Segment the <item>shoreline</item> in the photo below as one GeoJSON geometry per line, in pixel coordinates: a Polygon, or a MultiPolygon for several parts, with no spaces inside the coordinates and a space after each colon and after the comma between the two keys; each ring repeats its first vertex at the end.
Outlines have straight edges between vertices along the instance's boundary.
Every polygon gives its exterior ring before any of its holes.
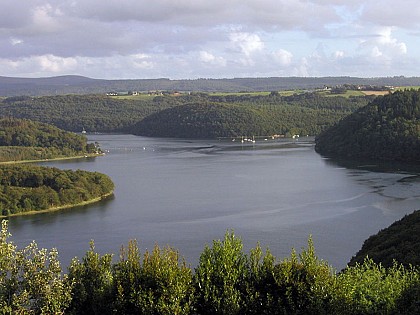
{"type": "Polygon", "coordinates": [[[95,203],[105,199],[112,196],[114,193],[113,189],[111,192],[105,194],[95,198],[76,204],[69,204],[51,208],[40,210],[34,210],[23,212],[11,214],[6,216],[4,215],[0,215],[0,219],[3,219],[11,217],[30,215],[38,214],[43,213],[55,212],[60,210],[73,208],[76,207],[83,206],[95,203]]]}
{"type": "MultiPolygon", "coordinates": [[[[109,192],[102,195],[98,197],[75,204],[68,204],[64,205],[41,210],[34,210],[6,215],[0,215],[0,219],[6,219],[10,217],[33,215],[43,213],[54,212],[66,209],[92,204],[100,201],[112,196],[114,194],[114,190],[109,192]]],[[[0,162],[0,165],[10,165],[17,164],[34,163],[55,161],[76,159],[89,158],[101,156],[105,155],[105,153],[91,153],[87,154],[74,156],[59,157],[48,159],[31,160],[9,161],[0,162]]]]}
{"type": "Polygon", "coordinates": [[[70,156],[64,157],[59,157],[48,159],[27,160],[10,161],[6,161],[0,162],[0,165],[19,164],[31,163],[46,162],[54,161],[67,160],[76,159],[89,158],[101,156],[105,155],[105,153],[91,153],[87,154],[74,156],[68,157],[70,156]]]}

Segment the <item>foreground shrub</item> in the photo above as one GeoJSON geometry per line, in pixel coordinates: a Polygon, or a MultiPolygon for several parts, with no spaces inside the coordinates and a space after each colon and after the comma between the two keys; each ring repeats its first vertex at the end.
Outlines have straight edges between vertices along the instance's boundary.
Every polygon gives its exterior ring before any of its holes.
{"type": "Polygon", "coordinates": [[[0,235],[0,314],[62,314],[71,301],[71,289],[72,285],[66,275],[63,276],[56,248],[50,251],[44,249],[38,249],[37,243],[33,242],[22,250],[17,250],[17,248],[13,243],[8,241],[9,235],[7,228],[7,221],[3,220],[0,235]]]}
{"type": "Polygon", "coordinates": [[[121,253],[120,260],[114,267],[115,311],[120,314],[189,314],[192,307],[193,296],[192,275],[191,269],[186,265],[185,261],[180,261],[178,252],[171,248],[167,247],[161,249],[156,245],[150,254],[147,250],[142,259],[135,241],[130,241],[127,249],[122,248],[121,253]]]}
{"type": "Polygon", "coordinates": [[[112,289],[113,284],[112,261],[112,254],[101,255],[95,251],[94,241],[90,241],[90,248],[86,253],[81,262],[76,258],[73,259],[69,268],[69,277],[74,284],[72,292],[73,297],[70,309],[70,314],[111,314],[113,294],[112,289]]]}
{"type": "Polygon", "coordinates": [[[264,253],[259,245],[247,255],[243,251],[242,241],[231,232],[227,232],[223,240],[214,241],[212,247],[206,246],[194,273],[179,256],[177,251],[168,247],[162,249],[157,246],[141,255],[135,241],[129,241],[127,248],[122,248],[119,261],[114,264],[111,254],[102,255],[96,252],[93,241],[81,262],[76,258],[71,262],[68,275],[62,275],[57,250],[38,249],[35,241],[20,251],[8,239],[7,222],[3,221],[0,236],[0,314],[223,314],[420,314],[420,274],[417,268],[404,266],[396,263],[388,269],[367,258],[364,263],[349,267],[338,274],[325,262],[317,258],[311,238],[308,242],[308,247],[297,254],[294,250],[290,256],[278,263],[268,250],[264,253]]]}
{"type": "Polygon", "coordinates": [[[227,232],[223,241],[219,240],[213,241],[213,245],[210,249],[207,245],[200,257],[198,266],[195,271],[195,283],[197,299],[196,309],[199,314],[239,314],[243,311],[246,304],[246,296],[245,296],[248,271],[247,257],[243,252],[243,246],[242,241],[234,236],[233,232],[227,232]]]}
{"type": "Polygon", "coordinates": [[[409,309],[419,309],[420,298],[418,286],[419,282],[419,272],[415,269],[409,268],[405,268],[395,262],[392,268],[385,268],[381,264],[377,264],[367,257],[363,264],[356,263],[355,267],[349,267],[337,276],[338,286],[339,290],[337,297],[342,300],[336,306],[337,313],[346,314],[417,314],[416,312],[412,313],[409,309]]]}
{"type": "Polygon", "coordinates": [[[254,288],[256,297],[248,308],[249,314],[326,314],[332,311],[331,307],[336,284],[334,271],[327,263],[317,258],[313,245],[311,237],[308,242],[308,248],[303,250],[298,256],[294,250],[290,257],[285,259],[278,264],[274,264],[274,259],[267,255],[264,257],[263,262],[259,267],[257,273],[259,274],[253,276],[257,281],[251,281],[250,286],[254,288]]]}

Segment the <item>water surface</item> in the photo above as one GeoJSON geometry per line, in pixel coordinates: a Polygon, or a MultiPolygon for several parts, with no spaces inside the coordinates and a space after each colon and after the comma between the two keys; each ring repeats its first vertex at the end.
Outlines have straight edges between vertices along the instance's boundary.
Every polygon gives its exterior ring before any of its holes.
{"type": "Polygon", "coordinates": [[[114,197],[97,204],[58,212],[10,218],[10,227],[13,241],[22,246],[35,239],[40,247],[57,247],[65,267],[73,256],[82,257],[89,247],[89,240],[94,239],[98,252],[118,254],[119,248],[130,239],[137,239],[141,250],[150,249],[156,243],[162,246],[169,245],[179,250],[189,263],[195,266],[205,244],[211,244],[212,240],[221,238],[229,228],[243,239],[246,251],[255,246],[258,241],[278,258],[287,257],[293,247],[299,250],[306,245],[308,236],[312,235],[318,256],[338,269],[342,268],[359,249],[366,238],[420,207],[420,182],[412,175],[416,172],[382,170],[373,172],[365,165],[340,166],[314,152],[313,139],[257,141],[254,145],[228,141],[184,140],[147,138],[128,135],[88,135],[90,141],[98,141],[107,154],[102,157],[77,160],[49,162],[41,164],[68,169],[81,169],[100,172],[110,175],[116,186],[114,197]]]}

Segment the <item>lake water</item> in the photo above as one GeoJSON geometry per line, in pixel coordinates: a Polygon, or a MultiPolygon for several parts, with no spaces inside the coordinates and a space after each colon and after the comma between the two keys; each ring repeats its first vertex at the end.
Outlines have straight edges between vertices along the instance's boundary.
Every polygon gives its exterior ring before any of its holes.
{"type": "Polygon", "coordinates": [[[299,250],[307,244],[308,235],[312,235],[318,256],[340,270],[361,247],[366,238],[420,207],[420,182],[413,171],[368,171],[375,165],[343,167],[315,153],[312,138],[301,138],[297,141],[283,139],[262,141],[244,145],[239,142],[219,141],[163,139],[147,138],[128,135],[88,135],[89,141],[98,141],[107,154],[97,158],[41,163],[65,169],[81,169],[100,172],[110,175],[116,186],[114,197],[96,204],[58,212],[11,218],[9,223],[12,240],[20,246],[26,245],[34,239],[40,247],[58,248],[62,263],[66,267],[74,256],[82,257],[89,248],[89,241],[93,238],[98,252],[118,254],[119,248],[131,239],[137,239],[141,250],[151,249],[156,242],[159,246],[170,245],[178,250],[194,268],[205,245],[222,238],[227,230],[231,229],[243,240],[246,251],[254,247],[258,241],[280,259],[289,255],[292,248],[299,250]]]}

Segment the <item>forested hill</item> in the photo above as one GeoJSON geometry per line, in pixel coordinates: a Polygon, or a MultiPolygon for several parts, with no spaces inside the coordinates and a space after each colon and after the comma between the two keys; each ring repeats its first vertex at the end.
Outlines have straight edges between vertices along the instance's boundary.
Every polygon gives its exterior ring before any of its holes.
{"type": "Polygon", "coordinates": [[[89,132],[107,132],[118,131],[140,120],[151,113],[176,104],[176,100],[172,98],[169,104],[164,100],[149,98],[135,100],[131,100],[114,98],[103,95],[61,95],[57,96],[52,96],[34,97],[20,96],[7,98],[0,102],[0,116],[23,118],[39,121],[51,124],[68,131],[81,132],[83,128],[89,132]]]}
{"type": "MultiPolygon", "coordinates": [[[[40,121],[54,125],[62,129],[79,132],[84,128],[89,132],[129,132],[131,126],[148,116],[166,109],[182,105],[195,104],[207,104],[214,103],[228,105],[241,105],[243,110],[253,113],[258,113],[258,118],[263,124],[270,123],[275,133],[294,133],[315,135],[344,116],[367,104],[373,96],[343,97],[339,96],[327,97],[314,93],[305,93],[285,96],[278,93],[264,94],[219,94],[189,93],[191,94],[155,96],[137,96],[126,98],[113,97],[102,95],[70,95],[31,97],[22,96],[6,98],[0,102],[0,116],[23,118],[40,121]]],[[[232,124],[236,122],[228,122],[232,124]]]]}
{"type": "Polygon", "coordinates": [[[204,95],[200,98],[180,106],[172,107],[149,116],[135,125],[130,131],[134,134],[147,136],[190,138],[202,138],[267,136],[279,134],[289,136],[294,134],[309,135],[317,135],[324,129],[332,125],[341,118],[367,103],[368,98],[364,97],[347,98],[341,97],[323,97],[313,93],[294,95],[286,97],[275,94],[264,96],[256,96],[244,95],[240,97],[224,96],[208,96],[204,95]]]}
{"type": "Polygon", "coordinates": [[[420,90],[407,90],[396,92],[392,94],[377,98],[365,107],[358,110],[318,136],[316,140],[316,151],[325,156],[362,159],[373,159],[407,161],[420,162],[420,90]]]}
{"type": "Polygon", "coordinates": [[[229,137],[237,137],[243,135],[264,135],[273,134],[273,130],[270,126],[270,122],[264,114],[255,109],[237,105],[232,105],[212,103],[200,103],[198,104],[189,104],[167,109],[147,117],[136,125],[132,130],[134,134],[146,136],[188,138],[206,138],[229,137]]]}
{"type": "Polygon", "coordinates": [[[357,263],[362,263],[367,256],[377,263],[381,263],[384,267],[392,267],[394,260],[406,266],[412,265],[415,266],[420,266],[420,209],[411,214],[406,216],[400,220],[395,222],[387,228],[368,238],[364,243],[361,249],[351,260],[349,264],[353,266],[357,263]]]}
{"type": "Polygon", "coordinates": [[[154,90],[208,92],[273,91],[292,89],[306,89],[321,88],[326,85],[329,86],[334,86],[346,84],[389,86],[420,86],[420,77],[405,77],[401,76],[395,77],[373,78],[339,77],[286,77],[252,78],[212,79],[172,80],[164,78],[158,79],[112,80],[93,79],[85,77],[72,75],[74,76],[65,76],[41,78],[28,78],[0,77],[0,96],[8,96],[29,95],[33,96],[48,95],[79,94],[89,94],[104,93],[112,91],[147,91],[154,90]]]}
{"type": "Polygon", "coordinates": [[[98,148],[93,144],[88,144],[86,137],[62,130],[54,126],[48,124],[36,122],[24,119],[8,118],[0,118],[0,162],[8,161],[27,160],[33,160],[60,157],[65,157],[93,153],[97,153],[98,148]]]}

